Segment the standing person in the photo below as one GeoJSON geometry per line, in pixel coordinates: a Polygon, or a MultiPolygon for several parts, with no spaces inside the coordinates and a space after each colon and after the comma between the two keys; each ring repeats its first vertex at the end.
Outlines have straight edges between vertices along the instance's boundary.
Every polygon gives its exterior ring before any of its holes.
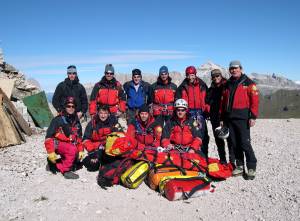
{"type": "Polygon", "coordinates": [[[150,93],[151,87],[149,83],[142,80],[142,74],[140,69],[136,69],[132,70],[132,80],[127,82],[123,85],[124,90],[127,96],[127,121],[130,122],[130,121],[135,119],[135,116],[142,106],[146,104],[149,105],[150,103],[150,93]]]}
{"type": "Polygon", "coordinates": [[[175,95],[177,87],[174,83],[170,82],[173,81],[169,75],[168,69],[166,66],[162,66],[159,70],[159,76],[156,82],[155,83],[151,85],[151,100],[153,104],[152,109],[153,107],[153,114],[155,118],[160,118],[160,120],[163,124],[170,119],[173,113],[174,107],[175,95]]]}
{"type": "MultiPolygon", "coordinates": [[[[220,103],[224,86],[226,82],[226,79],[222,76],[222,72],[218,69],[215,69],[211,71],[211,78],[212,82],[210,87],[208,90],[206,98],[207,102],[210,106],[210,110],[209,114],[212,127],[213,133],[218,150],[219,158],[220,158],[220,162],[225,164],[226,162],[225,141],[217,136],[215,129],[220,126],[220,112],[219,114],[220,107],[220,103]]],[[[232,156],[231,151],[229,151],[229,156],[230,162],[233,162],[230,157],[232,156]]],[[[229,148],[230,149],[230,145],[229,148]]]]}
{"type": "Polygon", "coordinates": [[[117,120],[115,116],[110,114],[109,107],[106,105],[97,105],[97,113],[91,120],[88,124],[85,130],[83,138],[83,145],[85,149],[86,149],[88,153],[87,157],[82,162],[89,171],[95,171],[99,169],[102,158],[107,135],[113,132],[122,131],[121,127],[117,120]]]}
{"type": "Polygon", "coordinates": [[[75,98],[76,106],[76,112],[79,119],[84,115],[86,114],[88,107],[88,100],[87,96],[86,91],[83,85],[79,83],[79,80],[76,67],[75,65],[70,65],[67,69],[67,78],[62,82],[60,82],[56,88],[52,99],[52,103],[57,112],[59,113],[64,110],[64,102],[67,97],[73,97],[75,98]]]}
{"type": "Polygon", "coordinates": [[[75,97],[67,97],[64,103],[64,108],[61,113],[52,120],[47,130],[45,142],[44,142],[46,150],[48,154],[48,165],[50,170],[54,173],[57,171],[61,172],[66,179],[77,179],[80,177],[71,171],[72,168],[76,160],[77,156],[80,161],[84,155],[82,143],[82,128],[78,117],[75,111],[76,106],[75,97]],[[61,156],[60,160],[57,159],[57,153],[61,156]]]}
{"type": "Polygon", "coordinates": [[[194,120],[189,116],[188,112],[188,103],[183,99],[177,99],[174,105],[176,111],[170,121],[169,120],[163,130],[161,141],[161,146],[168,149],[172,149],[181,151],[184,150],[188,150],[188,152],[193,153],[197,152],[201,150],[202,139],[204,134],[204,130],[199,128],[197,124],[194,124],[194,120]]]}
{"type": "Polygon", "coordinates": [[[205,155],[208,156],[208,148],[209,138],[206,121],[205,119],[209,112],[209,108],[210,108],[208,104],[206,104],[206,100],[207,86],[205,82],[196,76],[197,72],[196,68],[193,66],[188,66],[185,71],[186,77],[178,88],[176,92],[176,99],[182,98],[182,99],[186,100],[188,104],[189,112],[192,118],[197,122],[199,127],[203,128],[204,134],[202,146],[202,150],[205,155]]]}
{"type": "Polygon", "coordinates": [[[151,114],[148,106],[147,105],[143,105],[139,110],[138,114],[135,119],[130,122],[128,126],[127,133],[128,136],[133,137],[137,140],[137,146],[140,147],[159,147],[160,145],[160,141],[162,133],[162,128],[161,123],[157,120],[155,120],[153,116],[151,114]]]}
{"type": "Polygon", "coordinates": [[[89,112],[91,116],[95,115],[97,112],[97,102],[101,105],[108,105],[109,107],[110,113],[118,117],[123,113],[125,112],[126,106],[126,97],[121,84],[114,76],[115,73],[114,68],[112,64],[108,64],[105,66],[105,70],[104,75],[101,80],[97,83],[95,85],[93,89],[90,97],[89,112]]]}
{"type": "Polygon", "coordinates": [[[246,164],[248,171],[246,174],[248,179],[254,179],[256,174],[256,168],[257,160],[250,142],[250,127],[254,126],[258,115],[259,103],[259,93],[255,83],[244,74],[242,72],[242,64],[238,61],[232,61],[229,65],[229,70],[231,75],[226,84],[222,95],[220,111],[221,113],[221,125],[227,125],[230,133],[229,138],[234,151],[236,163],[236,167],[232,174],[236,176],[244,173],[244,153],[246,158],[246,164]]]}

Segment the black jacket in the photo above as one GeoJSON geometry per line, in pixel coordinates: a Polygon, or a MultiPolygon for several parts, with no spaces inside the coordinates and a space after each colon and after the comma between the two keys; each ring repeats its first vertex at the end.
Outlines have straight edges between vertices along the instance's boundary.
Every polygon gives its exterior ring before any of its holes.
{"type": "Polygon", "coordinates": [[[63,82],[59,83],[55,90],[52,100],[52,103],[55,109],[59,112],[63,111],[65,99],[70,96],[75,97],[76,107],[76,112],[77,112],[81,111],[83,114],[87,112],[88,108],[88,100],[87,96],[86,91],[82,84],[79,83],[79,79],[76,77],[77,78],[73,81],[72,81],[68,78],[66,78],[63,82]]]}
{"type": "Polygon", "coordinates": [[[224,78],[223,77],[221,84],[218,86],[216,86],[213,82],[207,92],[206,101],[206,103],[210,105],[210,117],[212,121],[220,121],[220,106],[222,94],[224,87],[226,83],[226,79],[224,78]]]}

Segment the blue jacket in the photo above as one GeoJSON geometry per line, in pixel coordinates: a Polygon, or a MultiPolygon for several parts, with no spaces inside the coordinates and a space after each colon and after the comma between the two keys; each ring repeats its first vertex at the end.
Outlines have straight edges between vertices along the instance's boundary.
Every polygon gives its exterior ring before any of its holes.
{"type": "Polygon", "coordinates": [[[149,104],[150,101],[149,96],[151,88],[149,83],[145,82],[146,81],[141,81],[139,86],[138,91],[136,91],[134,85],[133,81],[127,81],[123,86],[125,92],[127,97],[127,104],[128,108],[132,109],[137,108],[137,109],[141,107],[141,106],[145,104],[149,104]]]}

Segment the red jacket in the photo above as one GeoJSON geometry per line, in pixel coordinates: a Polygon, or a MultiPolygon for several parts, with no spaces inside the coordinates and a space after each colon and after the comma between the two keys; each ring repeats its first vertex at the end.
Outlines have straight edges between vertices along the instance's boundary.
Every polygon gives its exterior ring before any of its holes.
{"type": "Polygon", "coordinates": [[[166,84],[163,83],[160,78],[158,78],[156,83],[152,84],[152,95],[150,96],[152,100],[153,106],[153,114],[155,117],[159,115],[172,115],[174,107],[173,106],[175,99],[175,94],[177,87],[174,83],[171,82],[171,78],[169,77],[168,83],[166,84]]]}
{"type": "Polygon", "coordinates": [[[221,101],[220,110],[221,116],[221,120],[224,120],[225,118],[234,119],[255,119],[258,117],[259,103],[259,92],[257,88],[255,83],[244,74],[237,80],[231,77],[227,82],[223,91],[221,101]]]}
{"type": "Polygon", "coordinates": [[[92,91],[90,99],[89,109],[89,113],[92,115],[96,114],[97,107],[97,103],[105,105],[109,105],[111,114],[112,113],[116,113],[118,110],[122,112],[125,112],[126,108],[126,96],[123,89],[122,90],[122,85],[114,78],[110,81],[106,81],[105,75],[100,82],[96,83],[92,91]]]}
{"type": "Polygon", "coordinates": [[[194,150],[198,150],[201,148],[203,135],[203,131],[199,128],[197,123],[192,119],[191,118],[185,119],[184,118],[181,122],[175,117],[173,117],[166,125],[163,131],[161,142],[162,147],[166,147],[170,144],[178,145],[182,145],[184,147],[190,147],[194,149],[194,150]]]}
{"type": "Polygon", "coordinates": [[[209,113],[209,107],[210,107],[206,102],[206,100],[207,86],[204,81],[197,77],[193,83],[189,83],[188,79],[185,79],[178,88],[176,92],[176,97],[177,99],[181,98],[186,100],[188,103],[188,107],[191,109],[200,109],[204,112],[209,113]]]}
{"type": "Polygon", "coordinates": [[[85,130],[85,132],[83,138],[83,145],[85,149],[89,152],[91,152],[98,149],[100,145],[104,146],[106,142],[106,136],[111,133],[114,132],[119,131],[121,130],[121,126],[119,124],[117,120],[114,116],[110,116],[106,121],[100,121],[98,115],[95,115],[91,121],[88,124],[85,130]]]}
{"type": "Polygon", "coordinates": [[[78,115],[72,115],[70,116],[64,113],[65,114],[57,116],[51,121],[50,125],[47,130],[45,142],[44,143],[47,153],[51,153],[55,152],[55,150],[59,142],[64,142],[71,143],[75,145],[76,145],[78,151],[83,151],[82,138],[82,128],[79,120],[77,116],[78,115]]]}
{"type": "Polygon", "coordinates": [[[156,147],[160,146],[160,141],[162,133],[162,128],[161,124],[157,121],[156,122],[152,116],[151,116],[146,125],[143,124],[139,117],[138,117],[132,122],[128,125],[127,134],[127,136],[134,137],[138,142],[138,146],[140,147],[147,146],[151,146],[156,147]]]}

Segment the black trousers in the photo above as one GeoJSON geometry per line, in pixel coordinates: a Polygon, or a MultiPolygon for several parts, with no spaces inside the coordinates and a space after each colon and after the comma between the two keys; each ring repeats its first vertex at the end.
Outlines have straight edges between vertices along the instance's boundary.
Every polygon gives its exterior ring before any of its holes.
{"type": "MultiPolygon", "coordinates": [[[[213,133],[217,147],[218,153],[220,160],[221,161],[226,162],[226,158],[225,145],[225,141],[222,139],[218,138],[215,132],[215,129],[220,126],[220,120],[218,119],[211,118],[211,122],[213,133]]],[[[231,159],[230,160],[231,162],[231,159]]]]}
{"type": "Polygon", "coordinates": [[[244,166],[244,154],[246,158],[246,165],[248,169],[256,169],[257,160],[254,153],[250,140],[250,129],[249,125],[248,120],[238,119],[229,119],[227,122],[230,134],[229,137],[230,143],[232,147],[235,157],[237,167],[238,166],[244,166]]]}

